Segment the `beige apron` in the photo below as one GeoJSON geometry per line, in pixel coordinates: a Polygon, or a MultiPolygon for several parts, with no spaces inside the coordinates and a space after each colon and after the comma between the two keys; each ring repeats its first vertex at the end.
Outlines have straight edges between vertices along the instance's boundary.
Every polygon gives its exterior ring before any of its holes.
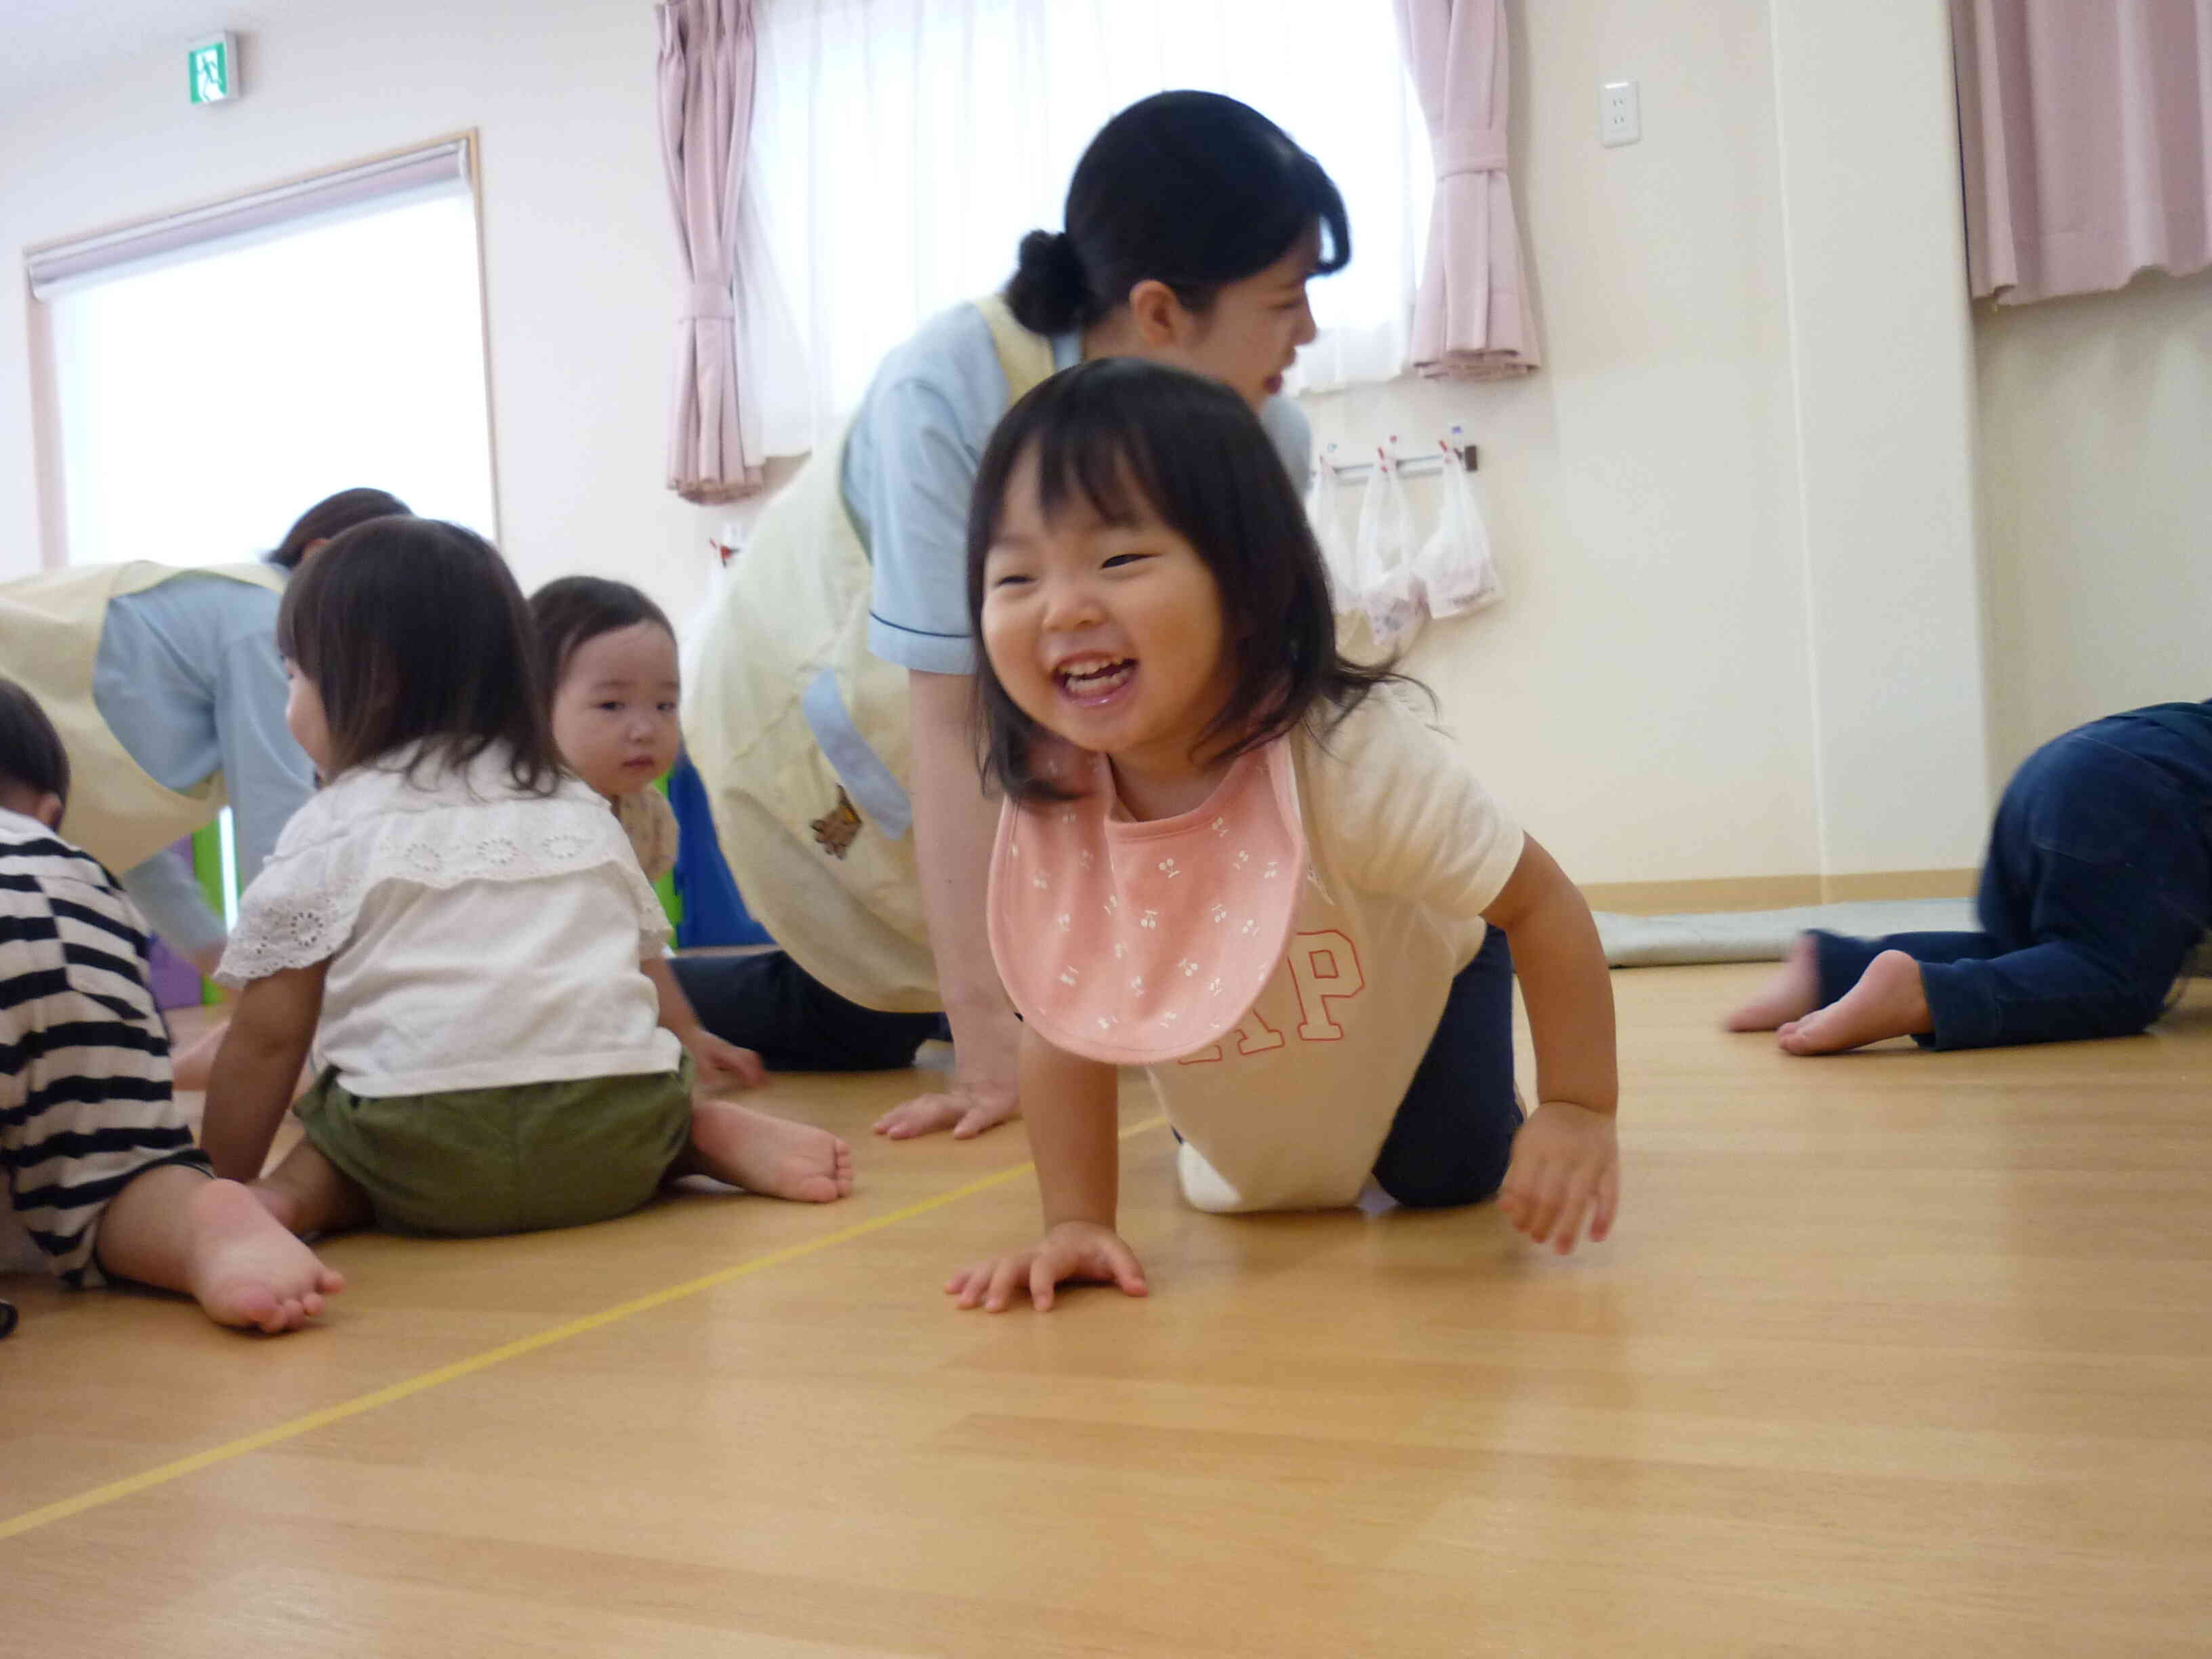
{"type": "MultiPolygon", "coordinates": [[[[942,1007],[921,899],[908,790],[910,770],[907,669],[875,658],[866,643],[872,580],[868,554],[842,501],[843,440],[816,453],[766,509],[731,571],[684,697],[687,748],[708,794],[722,850],[748,908],[806,971],[848,1000],[880,1011],[926,1012],[942,1007]]],[[[976,303],[990,326],[1012,398],[1018,399],[1053,372],[1050,341],[1021,328],[996,295],[976,303]]]]}
{"type": "Polygon", "coordinates": [[[93,698],[94,676],[109,603],[185,574],[215,575],[281,592],[288,573],[269,566],[248,565],[189,571],[144,561],[125,563],[70,568],[0,585],[0,673],[20,683],[37,698],[58,731],[70,760],[73,784],[60,832],[117,872],[130,869],[161,848],[213,822],[228,799],[220,771],[188,793],[173,792],[154,780],[135,762],[101,719],[93,698]]]}

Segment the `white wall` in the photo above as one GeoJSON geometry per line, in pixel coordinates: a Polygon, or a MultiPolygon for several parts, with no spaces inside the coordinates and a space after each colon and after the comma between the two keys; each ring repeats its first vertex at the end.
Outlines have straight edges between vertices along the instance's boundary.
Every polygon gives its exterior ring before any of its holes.
{"type": "MultiPolygon", "coordinates": [[[[1791,551],[1796,512],[1781,196],[1765,0],[1622,0],[1618,3],[1516,5],[1511,152],[1544,357],[1540,373],[1507,383],[1412,382],[1308,400],[1320,442],[1337,440],[1353,460],[1392,432],[1420,448],[1456,421],[1481,450],[1476,479],[1509,594],[1493,611],[1431,627],[1407,666],[1431,686],[1486,779],[1580,879],[1614,881],[1802,873],[1818,869],[1802,568],[1791,551]],[[1597,86],[1619,76],[1641,82],[1644,139],[1633,148],[1601,149],[1596,136],[1597,86]]],[[[1433,485],[1408,483],[1425,523],[1433,485]]]]}
{"type": "MultiPolygon", "coordinates": [[[[1463,424],[1484,449],[1483,491],[1511,592],[1500,610],[1434,629],[1413,659],[1492,781],[1585,882],[1622,882],[1913,869],[1972,864],[1985,804],[1966,419],[1972,386],[1953,242],[1957,221],[1942,9],[1927,0],[1509,0],[1516,28],[1513,145],[1546,367],[1521,383],[1459,386],[1408,382],[1315,402],[1318,435],[1361,442],[1463,424]],[[1595,142],[1596,87],[1621,76],[1643,83],[1644,143],[1607,151],[1595,142]],[[1882,115],[1866,114],[1868,64],[1881,65],[1882,115]],[[1885,611],[1929,602],[1899,637],[1885,611]]],[[[174,52],[119,67],[101,86],[0,116],[0,251],[472,126],[481,130],[495,435],[505,548],[527,584],[573,568],[629,575],[681,611],[706,580],[705,533],[730,514],[689,508],[661,489],[662,426],[678,284],[653,130],[652,11],[643,0],[294,0],[230,20],[248,38],[248,97],[228,110],[184,106],[174,52]]],[[[0,576],[35,566],[39,531],[23,328],[0,325],[0,576]]]]}
{"type": "MultiPolygon", "coordinates": [[[[701,592],[709,566],[704,536],[719,517],[689,507],[662,489],[664,426],[679,289],[673,228],[655,140],[653,13],[644,0],[290,0],[223,14],[242,36],[246,96],[234,106],[195,109],[185,102],[182,46],[117,64],[99,83],[0,112],[0,252],[14,260],[26,246],[224,195],[466,128],[479,130],[492,403],[503,547],[526,586],[573,568],[627,575],[680,607],[701,592]]],[[[38,568],[41,520],[34,483],[26,321],[0,318],[0,578],[38,568]]]]}
{"type": "Polygon", "coordinates": [[[1990,655],[1993,763],[2001,779],[2039,742],[2081,722],[2130,706],[2212,696],[2212,273],[2175,280],[2154,272],[2118,293],[1976,310],[1981,493],[1990,655]]]}
{"type": "Polygon", "coordinates": [[[1927,0],[1836,6],[1832,0],[1772,0],[1798,443],[1823,872],[1869,872],[1972,865],[1987,833],[1986,717],[1973,507],[1971,352],[1948,12],[1927,0]],[[1869,119],[1868,88],[1880,87],[1880,118],[1869,119]]]}
{"type": "Polygon", "coordinates": [[[1836,8],[1818,0],[1589,0],[1516,5],[1514,155],[1546,359],[1539,374],[1505,384],[1408,383],[1310,400],[1318,436],[1355,457],[1392,432],[1421,446],[1456,421],[1482,448],[1479,483],[1510,593],[1499,610],[1432,627],[1408,665],[1434,687],[1483,771],[1582,880],[1602,882],[1952,869],[1973,864],[1984,824],[1980,639],[1971,505],[1971,380],[1952,148],[1948,48],[1941,9],[1906,0],[1836,8]],[[1615,77],[1640,82],[1644,139],[1609,150],[1596,142],[1597,87],[1615,77]],[[1871,64],[1884,85],[1884,118],[1869,122],[1863,96],[1871,64]]]}

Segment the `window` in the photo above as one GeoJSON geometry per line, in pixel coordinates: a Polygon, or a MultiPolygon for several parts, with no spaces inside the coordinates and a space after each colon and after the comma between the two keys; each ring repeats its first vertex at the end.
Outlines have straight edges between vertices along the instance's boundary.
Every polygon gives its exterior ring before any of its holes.
{"type": "Polygon", "coordinates": [[[750,246],[740,245],[745,278],[786,323],[763,367],[764,436],[772,454],[803,452],[856,405],[878,360],[933,312],[998,288],[1011,272],[1019,237],[1032,228],[1059,228],[1067,179],[1085,143],[1109,116],[1142,96],[1174,87],[1220,91],[1252,104],[1321,160],[1346,198],[1355,254],[1350,267],[1312,287],[1321,339],[1304,352],[1293,391],[1389,379],[1402,369],[1431,185],[1426,132],[1401,53],[1390,0],[768,0],[760,13],[760,70],[749,161],[750,246]]]}
{"type": "Polygon", "coordinates": [[[187,565],[241,562],[272,548],[298,513],[331,492],[363,483],[393,491],[422,513],[495,531],[475,203],[463,139],[415,156],[358,168],[33,256],[31,278],[51,335],[54,407],[49,413],[67,559],[77,564],[148,557],[187,565]]]}

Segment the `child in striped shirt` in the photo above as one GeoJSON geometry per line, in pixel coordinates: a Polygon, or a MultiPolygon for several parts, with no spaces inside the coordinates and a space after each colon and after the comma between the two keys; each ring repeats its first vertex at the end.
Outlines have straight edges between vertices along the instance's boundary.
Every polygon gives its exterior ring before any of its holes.
{"type": "Polygon", "coordinates": [[[69,790],[69,763],[57,732],[37,702],[15,683],[0,678],[0,1166],[4,1166],[11,1206],[0,1214],[0,1267],[33,1245],[49,1269],[73,1287],[121,1279],[188,1293],[218,1322],[275,1333],[300,1328],[343,1282],[274,1219],[240,1183],[215,1179],[173,1097],[167,1036],[147,980],[143,922],[99,861],[56,835],[69,790]]]}

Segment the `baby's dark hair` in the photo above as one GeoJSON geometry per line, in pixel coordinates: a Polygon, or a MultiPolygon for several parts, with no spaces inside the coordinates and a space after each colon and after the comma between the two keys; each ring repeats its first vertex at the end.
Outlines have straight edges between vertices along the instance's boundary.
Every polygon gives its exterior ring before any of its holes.
{"type": "MultiPolygon", "coordinates": [[[[998,536],[1010,478],[1024,456],[1035,453],[1040,508],[1048,520],[1072,505],[1088,507],[1109,525],[1159,521],[1189,542],[1214,579],[1221,600],[1224,649],[1231,656],[1231,684],[1222,710],[1200,735],[1199,746],[1217,759],[1243,753],[1290,732],[1322,703],[1332,726],[1379,684],[1398,678],[1389,667],[1364,668],[1340,654],[1325,564],[1301,501],[1273,442],[1245,401],[1221,383],[1140,359],[1112,356],[1085,362],[1048,378],[1012,406],[995,429],[980,464],[968,528],[967,597],[971,632],[981,640],[986,560],[998,536]]],[[[1038,802],[1067,798],[1035,764],[1038,727],[1009,696],[986,656],[976,676],[985,775],[1013,799],[1038,802]]]]}
{"type": "Polygon", "coordinates": [[[70,791],[70,770],[68,755],[58,732],[40,702],[28,690],[13,680],[0,676],[0,788],[18,787],[39,795],[52,794],[66,804],[70,791]]]}
{"type": "Polygon", "coordinates": [[[363,487],[346,489],[323,499],[307,509],[292,524],[280,544],[268,555],[268,562],[289,570],[295,570],[312,544],[331,540],[356,525],[377,517],[407,514],[411,511],[404,502],[385,490],[363,487]]]}
{"type": "Polygon", "coordinates": [[[1351,234],[1341,194],[1323,167],[1271,120],[1237,100],[1215,93],[1176,89],[1142,99],[1110,119],[1088,144],[1072,176],[1063,210],[1064,232],[1032,231],[1024,238],[1004,296],[1018,321],[1035,333],[1054,334],[1092,325],[1127,302],[1132,289],[1148,279],[1165,283],[1185,308],[1200,315],[1210,310],[1219,288],[1267,269],[1309,233],[1322,237],[1313,275],[1333,274],[1351,259],[1351,234]]]}
{"type": "Polygon", "coordinates": [[[278,649],[319,693],[332,746],[328,776],[377,761],[410,743],[425,744],[420,760],[464,767],[497,743],[512,750],[511,776],[518,788],[550,794],[563,775],[539,689],[527,605],[502,558],[485,539],[455,524],[408,516],[386,516],[361,524],[334,538],[289,584],[277,616],[278,649]]]}
{"type": "Polygon", "coordinates": [[[641,590],[627,583],[590,576],[568,576],[547,583],[529,598],[528,607],[533,629],[541,690],[549,700],[555,695],[574,653],[591,639],[641,623],[653,623],[674,639],[676,633],[664,611],[641,590]]]}

